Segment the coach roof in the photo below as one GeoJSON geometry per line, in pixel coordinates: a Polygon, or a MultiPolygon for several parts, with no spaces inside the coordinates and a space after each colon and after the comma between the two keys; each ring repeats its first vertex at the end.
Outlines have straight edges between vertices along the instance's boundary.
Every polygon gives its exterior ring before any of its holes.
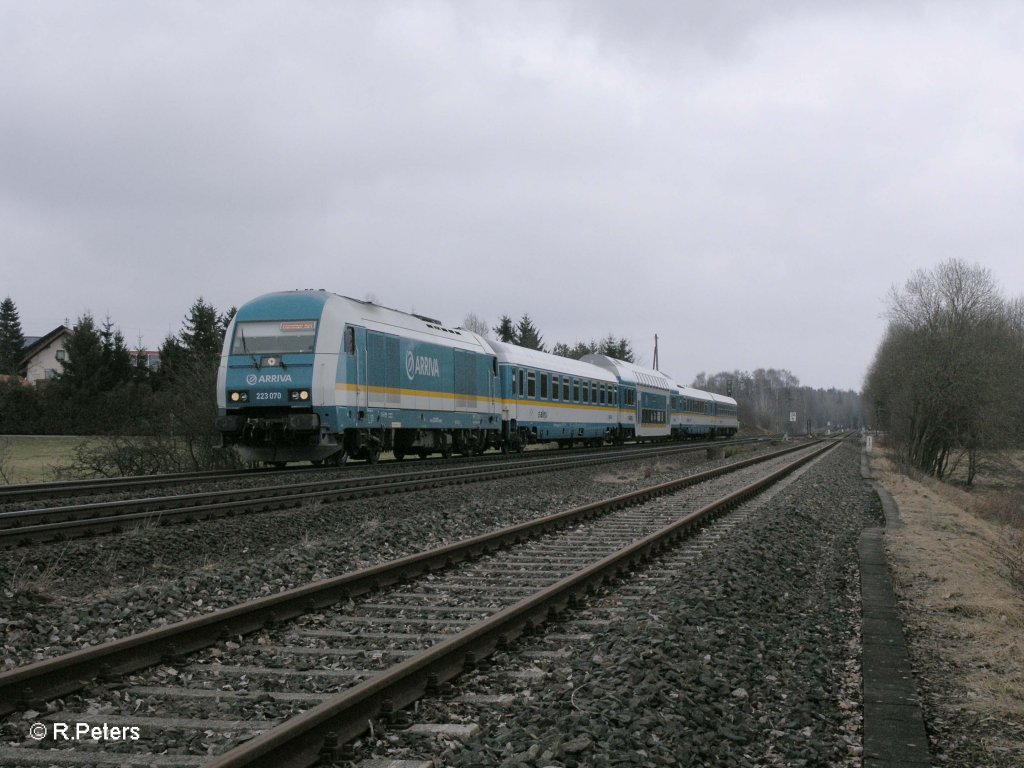
{"type": "Polygon", "coordinates": [[[558,374],[566,374],[583,379],[589,379],[609,383],[617,383],[617,379],[607,371],[597,366],[573,359],[488,339],[484,341],[491,347],[501,363],[545,370],[558,374]]]}

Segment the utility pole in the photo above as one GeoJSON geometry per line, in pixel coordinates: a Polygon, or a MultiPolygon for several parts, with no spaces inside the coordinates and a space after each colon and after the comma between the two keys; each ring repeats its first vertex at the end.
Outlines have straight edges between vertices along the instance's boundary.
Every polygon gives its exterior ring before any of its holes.
{"type": "Polygon", "coordinates": [[[658,345],[658,336],[656,333],[654,337],[654,342],[653,367],[655,370],[659,370],[658,345]]]}

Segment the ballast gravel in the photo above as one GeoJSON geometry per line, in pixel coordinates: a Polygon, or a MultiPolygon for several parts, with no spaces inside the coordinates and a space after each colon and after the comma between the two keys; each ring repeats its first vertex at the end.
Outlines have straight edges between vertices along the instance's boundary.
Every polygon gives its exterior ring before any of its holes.
{"type": "MultiPolygon", "coordinates": [[[[301,508],[165,526],[146,526],[123,534],[11,548],[0,559],[0,670],[58,655],[410,554],[706,469],[777,448],[764,446],[731,459],[706,461],[702,451],[567,471],[546,472],[519,477],[347,502],[310,501],[301,508]]],[[[416,462],[393,465],[398,472],[416,462]]]]}
{"type": "MultiPolygon", "coordinates": [[[[495,657],[495,667],[459,681],[456,693],[515,694],[517,703],[509,709],[482,707],[470,712],[453,700],[422,702],[440,722],[470,719],[481,726],[480,736],[464,744],[452,739],[437,739],[434,759],[447,766],[499,766],[507,768],[650,766],[861,766],[860,602],[857,545],[862,528],[881,524],[878,499],[859,477],[856,445],[840,447],[766,502],[748,525],[738,526],[689,563],[676,566],[673,579],[645,589],[643,601],[622,599],[615,587],[591,601],[587,609],[544,629],[549,633],[592,632],[586,645],[567,644],[565,658],[534,659],[528,664],[545,672],[544,680],[515,684],[514,671],[523,668],[522,653],[552,646],[541,637],[521,639],[509,653],[495,657]],[[613,618],[605,630],[574,626],[573,619],[613,618]]],[[[400,731],[366,740],[364,753],[392,754],[403,745],[400,731]]],[[[643,572],[637,573],[635,584],[643,585],[643,572]]],[[[403,751],[422,756],[422,748],[403,751]]],[[[664,576],[657,562],[649,567],[664,576]]]]}
{"type": "MultiPolygon", "coordinates": [[[[469,708],[446,699],[421,702],[422,712],[482,726],[475,739],[436,738],[434,760],[449,766],[555,767],[610,766],[855,766],[860,764],[859,589],[856,547],[861,530],[882,520],[877,499],[859,476],[856,444],[842,445],[772,497],[748,524],[735,528],[689,563],[676,566],[672,580],[647,589],[643,601],[625,600],[612,588],[546,632],[575,632],[574,619],[612,619],[584,647],[568,644],[565,653],[529,662],[544,678],[524,680],[507,674],[524,668],[520,651],[550,647],[542,636],[522,639],[487,670],[463,676],[457,691],[515,695],[513,708],[469,708]]],[[[8,565],[0,607],[4,664],[10,666],[46,657],[464,537],[717,465],[691,456],[508,480],[339,505],[313,504],[299,511],[140,531],[121,539],[51,545],[23,554],[22,568],[52,563],[53,574],[36,589],[18,585],[16,569],[8,565]]],[[[404,736],[379,729],[363,741],[362,754],[430,756],[430,743],[402,747],[404,736]]]]}

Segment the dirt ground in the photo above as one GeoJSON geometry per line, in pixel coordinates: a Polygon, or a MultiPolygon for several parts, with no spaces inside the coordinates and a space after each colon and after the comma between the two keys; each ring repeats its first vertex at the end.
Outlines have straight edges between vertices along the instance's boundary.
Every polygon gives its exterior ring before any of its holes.
{"type": "Polygon", "coordinates": [[[970,491],[929,478],[911,478],[895,472],[891,461],[877,451],[871,458],[872,474],[894,496],[906,527],[887,530],[885,540],[911,655],[922,694],[934,765],[979,768],[1024,767],[1024,591],[1012,583],[1006,561],[998,553],[1006,550],[1011,529],[979,515],[996,498],[1020,489],[1021,481],[1012,470],[977,479],[977,488],[970,491]]]}

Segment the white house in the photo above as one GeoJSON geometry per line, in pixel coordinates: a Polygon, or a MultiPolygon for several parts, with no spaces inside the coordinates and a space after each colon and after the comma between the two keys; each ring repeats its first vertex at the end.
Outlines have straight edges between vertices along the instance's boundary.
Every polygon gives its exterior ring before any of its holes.
{"type": "Polygon", "coordinates": [[[72,329],[62,325],[42,337],[27,337],[21,361],[20,370],[24,371],[24,376],[29,383],[33,383],[54,378],[64,370],[59,362],[65,359],[64,341],[73,333],[72,329]]]}

